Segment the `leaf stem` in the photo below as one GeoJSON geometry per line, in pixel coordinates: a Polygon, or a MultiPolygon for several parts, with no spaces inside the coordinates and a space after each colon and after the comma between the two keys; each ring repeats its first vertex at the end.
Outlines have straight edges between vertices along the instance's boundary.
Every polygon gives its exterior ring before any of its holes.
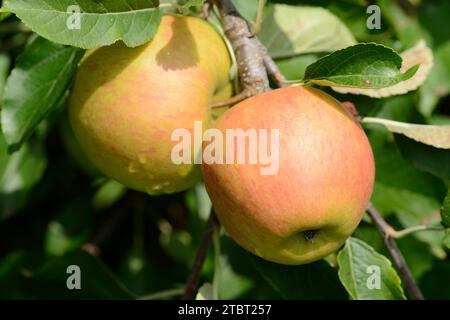
{"type": "Polygon", "coordinates": [[[267,0],[259,0],[257,14],[255,23],[254,28],[254,34],[257,35],[261,30],[262,25],[264,17],[264,9],[267,2],[267,0]]]}
{"type": "Polygon", "coordinates": [[[436,231],[443,232],[447,230],[446,228],[442,227],[420,225],[418,226],[411,227],[403,230],[398,231],[392,230],[389,232],[388,236],[396,239],[405,237],[411,234],[422,231],[436,231]]]}

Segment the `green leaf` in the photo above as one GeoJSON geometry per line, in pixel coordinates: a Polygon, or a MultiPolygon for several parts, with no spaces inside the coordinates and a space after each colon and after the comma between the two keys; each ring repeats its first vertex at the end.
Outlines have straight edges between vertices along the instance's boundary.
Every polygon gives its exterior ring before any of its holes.
{"type": "Polygon", "coordinates": [[[404,73],[400,72],[402,61],[401,57],[394,50],[382,45],[371,43],[364,43],[343,49],[332,53],[320,59],[308,67],[305,73],[304,82],[308,84],[315,84],[325,86],[335,86],[369,88],[379,88],[388,87],[411,78],[417,72],[419,65],[414,66],[404,73]]]}
{"type": "Polygon", "coordinates": [[[450,188],[444,200],[441,210],[442,223],[446,228],[450,228],[450,188]]]}
{"type": "Polygon", "coordinates": [[[247,21],[252,22],[256,19],[258,8],[258,4],[259,0],[231,0],[232,4],[233,3],[237,10],[247,21]]]}
{"type": "Polygon", "coordinates": [[[402,135],[395,134],[395,140],[403,157],[409,160],[417,168],[441,178],[450,180],[450,149],[441,149],[417,142],[402,135]]]}
{"type": "MultiPolygon", "coordinates": [[[[387,142],[381,143],[374,143],[374,132],[371,132],[370,139],[375,156],[376,170],[376,179],[372,200],[376,208],[385,216],[391,214],[395,214],[400,221],[404,228],[416,226],[422,224],[426,221],[426,225],[433,225],[438,223],[436,215],[439,209],[443,197],[448,190],[442,180],[428,173],[418,170],[409,162],[402,158],[394,143],[387,142]]],[[[435,232],[420,232],[412,234],[414,237],[433,246],[442,243],[442,234],[435,232]]],[[[382,127],[380,127],[384,135],[387,131],[382,127]]]]}
{"type": "Polygon", "coordinates": [[[333,87],[333,90],[342,94],[349,94],[366,95],[375,98],[379,98],[405,94],[406,93],[418,89],[427,79],[433,66],[433,53],[431,49],[427,47],[424,41],[422,40],[415,46],[401,53],[402,63],[401,72],[405,71],[414,66],[420,64],[420,67],[413,77],[407,80],[388,87],[378,89],[356,88],[351,88],[333,87]]]}
{"type": "Polygon", "coordinates": [[[339,266],[339,278],[352,299],[359,300],[375,299],[376,300],[401,300],[406,299],[401,286],[401,282],[396,272],[393,268],[390,261],[384,256],[378,253],[371,247],[361,240],[354,238],[349,238],[346,243],[345,247],[340,251],[337,258],[339,266]]]}
{"type": "Polygon", "coordinates": [[[237,299],[244,294],[250,290],[254,284],[250,278],[241,275],[235,270],[234,270],[228,255],[224,253],[221,257],[221,267],[220,278],[219,297],[224,300],[232,300],[237,299]]]}
{"type": "Polygon", "coordinates": [[[31,1],[25,0],[5,0],[4,8],[14,13],[36,33],[54,42],[66,45],[70,45],[86,49],[109,45],[121,39],[128,47],[136,47],[149,41],[157,31],[161,18],[161,14],[158,6],[160,1],[152,0],[123,0],[119,1],[113,0],[104,1],[80,0],[62,0],[58,1],[36,0],[31,1]]]}
{"type": "Polygon", "coordinates": [[[330,52],[356,44],[356,41],[351,33],[343,23],[334,15],[327,10],[319,7],[294,6],[279,4],[266,6],[261,32],[258,36],[263,44],[267,47],[270,55],[276,59],[289,57],[300,54],[307,53],[330,52]]]}
{"type": "Polygon", "coordinates": [[[363,123],[380,124],[386,127],[391,132],[404,135],[416,141],[442,149],[450,149],[450,125],[443,126],[433,125],[414,124],[395,121],[386,119],[367,117],[363,119],[363,123]]]}
{"type": "Polygon", "coordinates": [[[7,218],[15,213],[26,203],[25,199],[28,193],[31,189],[41,178],[47,165],[47,161],[41,138],[37,137],[26,143],[20,151],[10,155],[7,153],[8,147],[3,136],[0,131],[0,220],[7,218]]]}
{"type": "Polygon", "coordinates": [[[434,50],[433,49],[434,59],[434,65],[429,76],[419,91],[420,93],[420,97],[418,105],[418,108],[423,115],[428,117],[431,116],[439,102],[439,101],[450,93],[450,41],[448,41],[434,50]]]}
{"type": "Polygon", "coordinates": [[[107,208],[111,206],[115,203],[122,198],[122,196],[126,193],[127,189],[125,186],[113,180],[107,180],[96,192],[92,200],[94,208],[97,210],[102,210],[107,208]]]}
{"type": "Polygon", "coordinates": [[[213,288],[211,284],[210,283],[206,283],[202,285],[198,291],[195,300],[214,300],[213,295],[213,288]]]}
{"type": "Polygon", "coordinates": [[[7,82],[2,102],[1,119],[3,132],[11,151],[19,150],[20,146],[32,133],[45,116],[56,107],[70,85],[79,62],[83,56],[84,51],[73,47],[67,47],[56,44],[42,38],[38,37],[29,44],[25,52],[19,59],[7,82]]]}
{"type": "Polygon", "coordinates": [[[309,264],[297,266],[290,266],[282,265],[266,261],[260,258],[254,257],[255,266],[265,280],[285,299],[345,299],[346,295],[339,281],[335,270],[324,261],[320,261],[309,264]]]}

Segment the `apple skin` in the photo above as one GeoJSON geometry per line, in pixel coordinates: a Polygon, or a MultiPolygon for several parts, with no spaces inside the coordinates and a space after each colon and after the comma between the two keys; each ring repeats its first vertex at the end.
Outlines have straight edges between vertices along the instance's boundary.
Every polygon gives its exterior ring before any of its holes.
{"type": "MultiPolygon", "coordinates": [[[[128,48],[121,42],[89,52],[80,65],[70,99],[69,111],[71,124],[82,149],[99,170],[107,176],[116,180],[130,188],[154,195],[178,192],[189,188],[201,179],[200,166],[191,164],[175,165],[171,159],[171,151],[176,142],[171,142],[171,134],[175,129],[185,128],[193,132],[194,120],[202,121],[205,129],[211,122],[210,103],[230,97],[232,93],[232,85],[229,79],[231,61],[228,50],[221,36],[206,22],[198,18],[168,15],[163,17],[157,33],[151,41],[140,47],[128,48]]],[[[202,151],[192,149],[192,155],[202,151]]]]}
{"type": "Polygon", "coordinates": [[[213,126],[224,134],[226,129],[280,129],[278,174],[264,176],[260,174],[260,164],[230,165],[203,163],[202,167],[206,188],[212,201],[217,217],[224,227],[226,233],[245,249],[264,259],[282,264],[295,265],[309,263],[323,258],[339,249],[356,228],[361,220],[372,194],[374,181],[374,159],[370,144],[362,128],[338,101],[317,89],[297,87],[280,89],[247,99],[226,112],[213,126]]]}

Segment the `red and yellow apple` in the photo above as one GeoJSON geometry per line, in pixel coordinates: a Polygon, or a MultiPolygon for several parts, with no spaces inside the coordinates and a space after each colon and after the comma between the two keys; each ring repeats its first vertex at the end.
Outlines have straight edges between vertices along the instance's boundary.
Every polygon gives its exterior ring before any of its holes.
{"type": "MultiPolygon", "coordinates": [[[[200,167],[192,164],[175,165],[171,159],[171,151],[176,142],[171,141],[171,133],[178,128],[184,128],[193,131],[194,121],[202,121],[205,128],[210,122],[211,115],[209,108],[210,103],[228,98],[232,93],[232,86],[229,79],[229,71],[231,62],[228,50],[222,38],[207,22],[195,17],[164,16],[157,32],[153,39],[145,45],[134,48],[127,48],[122,42],[90,51],[80,65],[70,99],[70,120],[76,136],[83,150],[100,171],[130,188],[154,195],[181,191],[191,186],[201,179],[200,167]]],[[[193,156],[201,151],[201,145],[199,150],[191,150],[193,156]]]]}
{"type": "MultiPolygon", "coordinates": [[[[317,89],[297,87],[280,89],[250,98],[232,108],[219,118],[213,127],[226,135],[227,129],[256,129],[279,130],[279,171],[272,175],[261,175],[262,164],[202,164],[206,187],[218,218],[224,227],[226,233],[245,249],[267,260],[283,264],[305,264],[321,259],[339,249],[359,224],[373,191],[374,175],[374,158],[369,142],[362,128],[338,101],[317,89]]],[[[210,144],[204,143],[204,149],[210,144]]],[[[231,150],[236,153],[241,151],[231,150]]]]}

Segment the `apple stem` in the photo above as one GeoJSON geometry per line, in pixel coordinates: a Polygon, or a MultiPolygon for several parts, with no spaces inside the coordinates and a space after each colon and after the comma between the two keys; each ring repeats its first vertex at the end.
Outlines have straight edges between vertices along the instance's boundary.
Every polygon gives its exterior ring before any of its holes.
{"type": "Polygon", "coordinates": [[[383,218],[380,213],[376,210],[372,203],[370,203],[367,209],[367,212],[376,228],[383,239],[386,246],[400,275],[401,276],[406,288],[414,300],[424,300],[424,297],[420,289],[417,285],[402,254],[395,241],[390,235],[393,229],[383,218]]]}

